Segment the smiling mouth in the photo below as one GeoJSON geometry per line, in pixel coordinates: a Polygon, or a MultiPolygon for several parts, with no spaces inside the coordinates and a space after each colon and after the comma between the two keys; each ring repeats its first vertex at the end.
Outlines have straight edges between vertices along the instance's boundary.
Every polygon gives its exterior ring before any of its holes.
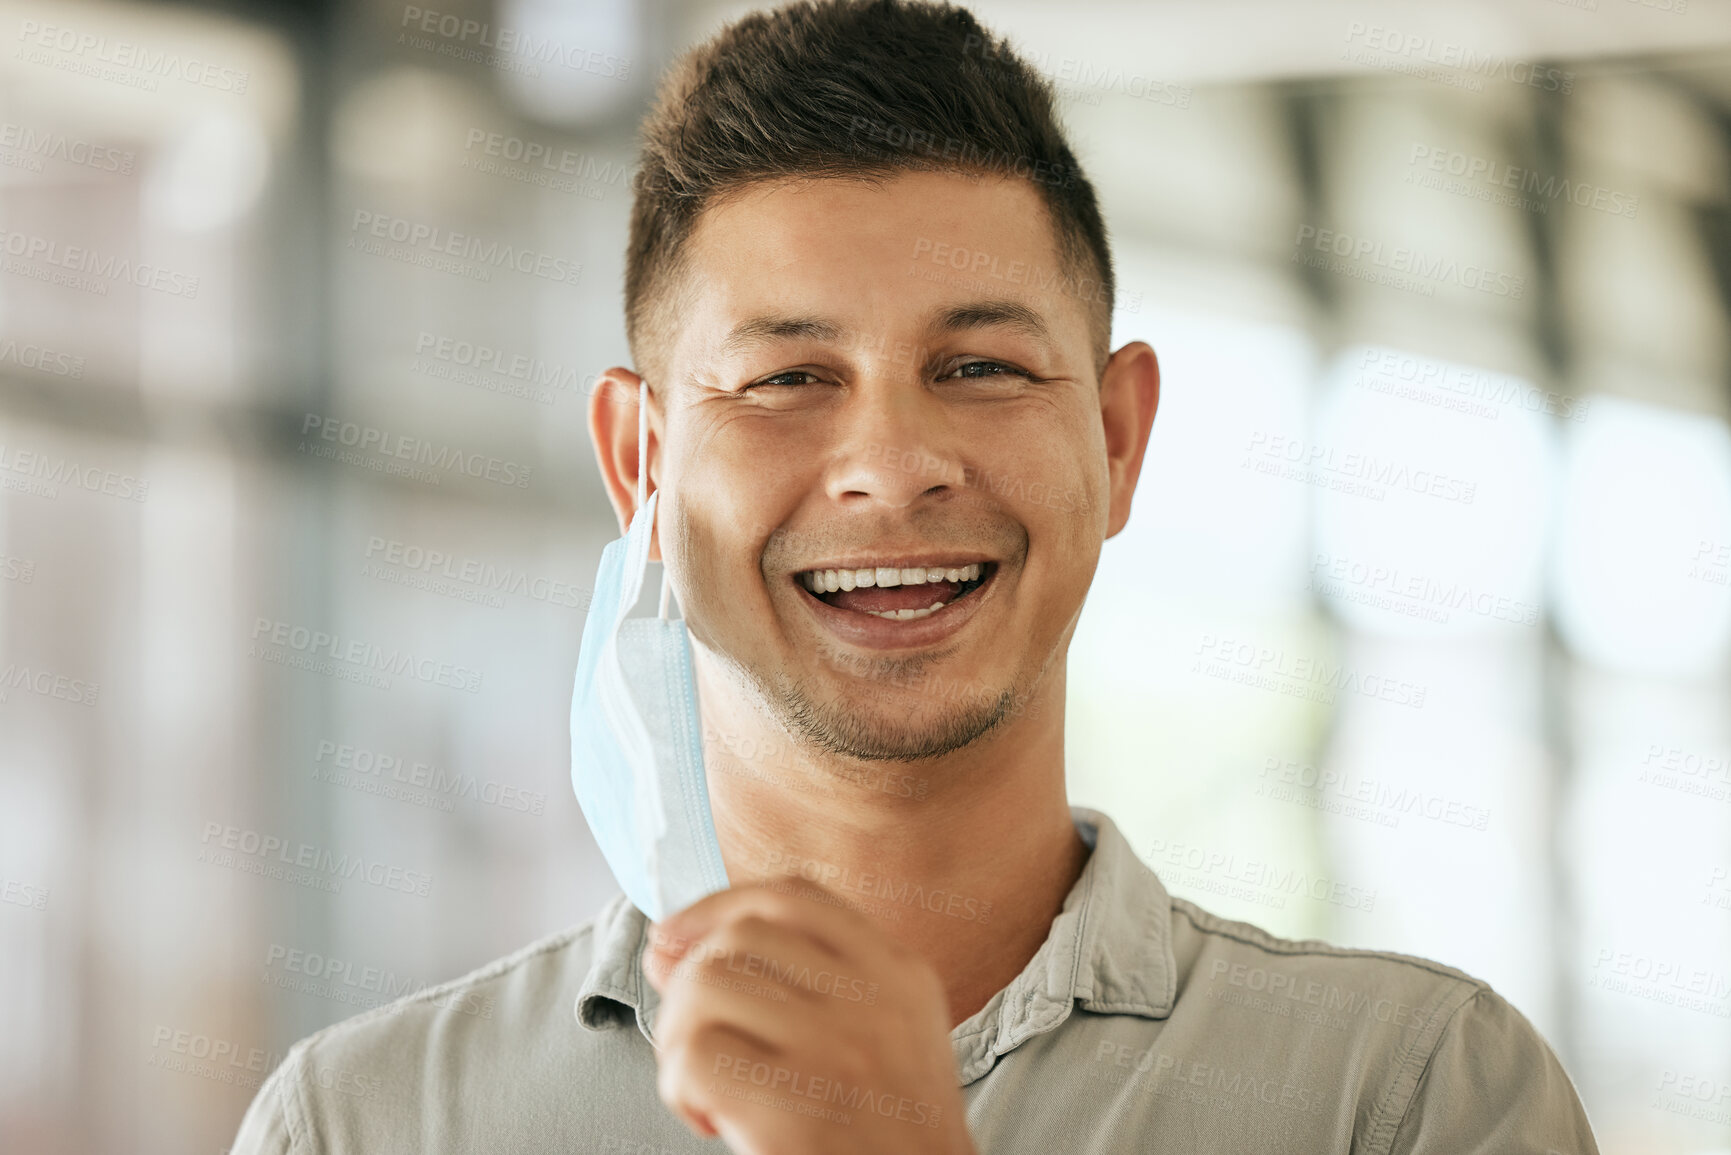
{"type": "Polygon", "coordinates": [[[969,596],[992,579],[998,563],[988,561],[924,566],[874,566],[840,569],[814,569],[795,574],[796,580],[816,598],[836,608],[864,613],[891,620],[906,621],[928,617],[969,596]]]}

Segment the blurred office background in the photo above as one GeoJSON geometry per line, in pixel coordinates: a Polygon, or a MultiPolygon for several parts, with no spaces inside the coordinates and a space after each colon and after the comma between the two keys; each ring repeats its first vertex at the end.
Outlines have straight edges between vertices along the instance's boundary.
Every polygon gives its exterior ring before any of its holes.
{"type": "MultiPolygon", "coordinates": [[[[0,6],[0,1002],[0,1150],[27,1152],[222,1152],[261,1077],[299,1036],[588,918],[615,890],[569,792],[567,700],[592,568],[617,529],[593,468],[583,409],[596,370],[627,361],[619,293],[636,123],[666,62],[748,6],[675,0],[458,0],[180,5],[62,0],[0,6]]],[[[1109,544],[1071,658],[1072,799],[1108,810],[1175,892],[1277,931],[1433,956],[1490,980],[1545,1031],[1576,1080],[1607,1153],[1731,1151],[1731,9],[1708,0],[985,2],[974,6],[1056,81],[1083,160],[1103,196],[1119,269],[1115,341],[1149,339],[1163,359],[1164,397],[1130,528],[1109,544]]]]}

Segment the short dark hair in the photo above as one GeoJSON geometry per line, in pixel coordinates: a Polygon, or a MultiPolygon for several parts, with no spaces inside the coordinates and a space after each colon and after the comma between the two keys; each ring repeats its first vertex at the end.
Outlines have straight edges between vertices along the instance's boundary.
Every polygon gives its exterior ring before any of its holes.
{"type": "Polygon", "coordinates": [[[741,18],[680,58],[670,69],[642,126],[642,150],[634,185],[625,278],[626,332],[639,367],[658,374],[654,351],[667,347],[667,321],[678,312],[663,299],[684,271],[684,247],[701,212],[719,198],[748,184],[777,179],[833,177],[874,180],[914,170],[1025,178],[1039,191],[1052,224],[1068,291],[1088,302],[1096,373],[1103,369],[1108,350],[1113,287],[1112,262],[1095,192],[1076,161],[1056,116],[1052,85],[963,7],[917,0],[807,0],[741,18]]]}

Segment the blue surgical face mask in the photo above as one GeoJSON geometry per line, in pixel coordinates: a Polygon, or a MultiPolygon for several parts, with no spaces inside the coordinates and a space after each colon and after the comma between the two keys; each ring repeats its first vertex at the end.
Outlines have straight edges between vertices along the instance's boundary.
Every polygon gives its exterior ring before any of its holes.
{"type": "Polygon", "coordinates": [[[663,569],[658,617],[627,619],[641,593],[650,548],[659,491],[645,499],[647,467],[647,384],[639,392],[637,508],[625,537],[611,542],[603,551],[581,641],[571,710],[572,778],[575,793],[597,843],[628,899],[655,921],[729,885],[710,810],[702,753],[701,724],[689,637],[682,621],[667,619],[670,588],[663,569]]]}

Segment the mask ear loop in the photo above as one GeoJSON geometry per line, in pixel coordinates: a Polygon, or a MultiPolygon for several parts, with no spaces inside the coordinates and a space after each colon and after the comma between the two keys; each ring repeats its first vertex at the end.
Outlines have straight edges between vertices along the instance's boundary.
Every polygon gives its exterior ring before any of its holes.
{"type": "Polygon", "coordinates": [[[647,474],[646,463],[648,424],[647,415],[647,382],[640,382],[639,399],[638,444],[638,464],[639,472],[636,481],[636,500],[640,509],[646,500],[646,482],[647,474]]]}
{"type": "MultiPolygon", "coordinates": [[[[637,503],[640,509],[646,500],[647,469],[648,405],[647,381],[640,381],[639,399],[638,450],[637,503]]],[[[666,565],[663,561],[660,584],[658,617],[664,621],[668,618],[671,590],[666,565]]]]}

